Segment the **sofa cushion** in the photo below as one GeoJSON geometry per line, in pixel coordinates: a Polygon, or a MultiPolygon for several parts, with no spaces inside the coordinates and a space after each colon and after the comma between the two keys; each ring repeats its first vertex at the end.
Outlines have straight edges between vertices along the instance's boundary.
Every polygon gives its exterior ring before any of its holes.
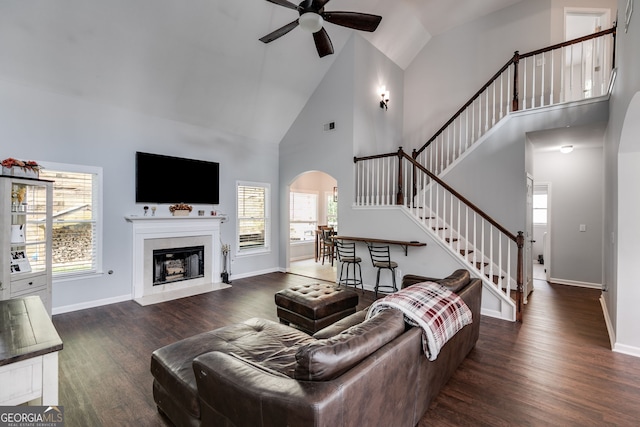
{"type": "Polygon", "coordinates": [[[351,368],[371,354],[400,335],[405,331],[405,326],[402,313],[396,310],[386,310],[359,324],[352,326],[341,333],[330,338],[322,339],[302,345],[298,350],[295,356],[297,362],[294,374],[296,379],[316,381],[324,381],[334,379],[351,368]]]}
{"type": "Polygon", "coordinates": [[[437,280],[437,284],[438,283],[446,287],[452,292],[457,293],[469,283],[470,279],[470,274],[468,270],[460,269],[455,271],[449,276],[443,279],[437,280]]]}

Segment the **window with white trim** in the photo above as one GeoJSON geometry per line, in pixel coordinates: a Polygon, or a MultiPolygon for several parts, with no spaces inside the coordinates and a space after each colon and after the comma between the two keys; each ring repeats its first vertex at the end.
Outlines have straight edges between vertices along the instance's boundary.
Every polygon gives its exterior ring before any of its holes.
{"type": "Polygon", "coordinates": [[[298,192],[290,191],[290,242],[311,241],[315,241],[315,231],[317,227],[318,207],[318,194],[314,193],[298,192]]]}
{"type": "Polygon", "coordinates": [[[53,279],[100,273],[102,268],[101,254],[102,240],[102,222],[101,218],[102,208],[102,168],[85,166],[42,162],[44,168],[40,172],[40,178],[53,181],[52,268],[53,279]]]}
{"type": "Polygon", "coordinates": [[[270,228],[269,207],[270,185],[263,183],[255,183],[237,182],[237,243],[236,247],[238,254],[247,254],[264,252],[268,252],[270,248],[270,228]]]}
{"type": "Polygon", "coordinates": [[[547,225],[547,202],[548,194],[533,194],[533,223],[540,225],[547,225]]]}

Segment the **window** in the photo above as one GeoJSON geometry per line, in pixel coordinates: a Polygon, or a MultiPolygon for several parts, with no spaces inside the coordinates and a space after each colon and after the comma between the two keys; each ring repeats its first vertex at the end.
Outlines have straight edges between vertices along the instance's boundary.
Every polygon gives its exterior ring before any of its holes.
{"type": "Polygon", "coordinates": [[[314,193],[307,193],[290,191],[290,239],[292,242],[303,241],[315,241],[315,231],[317,227],[318,199],[318,195],[314,193]]]}
{"type": "Polygon", "coordinates": [[[326,193],[326,211],[327,225],[333,227],[336,232],[338,228],[338,205],[336,196],[332,193],[326,193]]]}
{"type": "Polygon", "coordinates": [[[546,225],[547,223],[547,194],[533,194],[533,224],[546,225]]]}
{"type": "Polygon", "coordinates": [[[241,254],[265,252],[269,250],[270,244],[269,194],[270,190],[269,184],[253,183],[239,183],[237,185],[237,253],[241,254]]]}
{"type": "Polygon", "coordinates": [[[61,278],[89,274],[95,274],[101,272],[101,240],[102,236],[101,209],[101,192],[102,168],[42,162],[44,168],[40,173],[40,178],[54,181],[53,187],[52,266],[52,273],[54,278],[61,278]]]}

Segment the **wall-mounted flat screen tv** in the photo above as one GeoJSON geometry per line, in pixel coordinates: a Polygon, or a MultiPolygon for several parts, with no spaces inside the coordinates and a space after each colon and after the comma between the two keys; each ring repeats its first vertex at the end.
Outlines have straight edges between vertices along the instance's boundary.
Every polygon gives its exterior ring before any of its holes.
{"type": "Polygon", "coordinates": [[[214,162],[168,156],[141,152],[136,152],[136,203],[173,203],[208,204],[219,204],[219,163],[214,162]]]}

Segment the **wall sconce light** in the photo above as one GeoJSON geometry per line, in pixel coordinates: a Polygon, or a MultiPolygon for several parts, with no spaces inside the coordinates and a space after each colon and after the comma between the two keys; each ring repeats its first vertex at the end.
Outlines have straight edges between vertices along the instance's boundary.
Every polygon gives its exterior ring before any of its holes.
{"type": "Polygon", "coordinates": [[[572,152],[573,150],[573,146],[571,145],[565,145],[560,147],[560,152],[564,154],[567,154],[572,152]]]}
{"type": "Polygon", "coordinates": [[[336,186],[337,187],[333,187],[333,200],[334,202],[338,202],[338,187],[336,186]]]}
{"type": "Polygon", "coordinates": [[[384,108],[386,110],[388,109],[389,97],[390,93],[387,89],[386,91],[386,86],[381,86],[379,89],[379,93],[382,99],[381,98],[380,104],[380,108],[384,108]]]}

